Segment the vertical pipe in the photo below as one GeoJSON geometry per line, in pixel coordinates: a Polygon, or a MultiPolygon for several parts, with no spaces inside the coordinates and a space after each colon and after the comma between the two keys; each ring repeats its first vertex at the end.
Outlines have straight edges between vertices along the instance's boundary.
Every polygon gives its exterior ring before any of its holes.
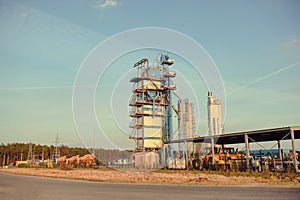
{"type": "Polygon", "coordinates": [[[190,123],[189,130],[190,128],[189,132],[189,136],[187,137],[192,138],[193,136],[193,108],[191,103],[189,103],[189,125],[190,123]]]}
{"type": "Polygon", "coordinates": [[[246,156],[247,167],[246,165],[248,171],[250,168],[250,160],[249,162],[250,155],[249,144],[248,139],[248,135],[246,134],[244,134],[245,145],[246,149],[246,154],[247,158],[246,156]]]}
{"type": "MultiPolygon", "coordinates": [[[[181,131],[182,124],[181,109],[181,101],[179,98],[178,101],[177,107],[178,113],[178,122],[177,127],[178,125],[178,132],[177,130],[178,134],[178,139],[182,139],[183,138],[182,135],[182,129],[181,131]]],[[[178,150],[180,153],[181,149],[183,151],[182,147],[182,143],[178,143],[178,150]]]]}
{"type": "Polygon", "coordinates": [[[293,161],[295,169],[296,172],[300,172],[299,171],[297,163],[296,152],[295,143],[294,134],[294,130],[292,129],[290,130],[292,145],[293,159],[293,161]]]}
{"type": "Polygon", "coordinates": [[[209,136],[212,136],[213,135],[212,126],[212,116],[211,118],[212,114],[211,101],[212,95],[211,97],[212,93],[210,92],[208,92],[208,99],[207,103],[208,109],[208,122],[209,136]]]}
{"type": "MultiPolygon", "coordinates": [[[[171,135],[173,131],[172,128],[173,130],[172,119],[172,94],[170,88],[171,84],[170,86],[170,82],[171,80],[169,76],[168,79],[168,84],[169,88],[168,95],[169,99],[168,103],[167,122],[167,140],[170,140],[171,135]]],[[[170,157],[171,153],[171,145],[168,145],[168,151],[167,153],[170,157]]]]}
{"type": "Polygon", "coordinates": [[[164,143],[163,142],[162,149],[163,147],[162,152],[162,164],[164,168],[167,168],[165,154],[165,149],[166,147],[164,143]]]}
{"type": "MultiPolygon", "coordinates": [[[[188,116],[188,125],[187,136],[186,134],[187,138],[192,138],[192,109],[190,104],[187,98],[187,106],[188,114],[187,112],[188,116]]],[[[187,148],[188,156],[191,154],[192,150],[191,142],[187,142],[187,146],[188,146],[187,148]]]]}

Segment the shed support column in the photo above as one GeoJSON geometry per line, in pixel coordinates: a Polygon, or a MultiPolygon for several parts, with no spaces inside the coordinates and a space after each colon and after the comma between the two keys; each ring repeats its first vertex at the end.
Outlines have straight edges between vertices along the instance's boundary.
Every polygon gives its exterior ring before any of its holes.
{"type": "Polygon", "coordinates": [[[214,139],[215,138],[211,137],[211,144],[212,158],[212,164],[214,165],[215,164],[214,153],[214,139]]]}
{"type": "Polygon", "coordinates": [[[250,157],[250,152],[249,148],[248,135],[246,134],[244,134],[245,145],[246,149],[246,156],[247,166],[247,170],[251,169],[250,168],[250,159],[249,161],[250,157]]]}
{"type": "Polygon", "coordinates": [[[185,165],[187,171],[189,169],[188,158],[188,148],[186,139],[184,143],[185,147],[185,165]]]}
{"type": "Polygon", "coordinates": [[[292,147],[293,157],[293,161],[295,169],[296,172],[300,172],[299,171],[297,163],[296,150],[295,146],[294,131],[292,128],[290,131],[291,135],[292,147]]]}
{"type": "Polygon", "coordinates": [[[163,167],[167,169],[168,168],[167,164],[166,155],[166,144],[163,143],[163,148],[162,159],[162,163],[163,167]]]}
{"type": "Polygon", "coordinates": [[[277,141],[278,145],[278,149],[280,161],[280,163],[283,170],[283,162],[281,149],[280,140],[277,141]]]}

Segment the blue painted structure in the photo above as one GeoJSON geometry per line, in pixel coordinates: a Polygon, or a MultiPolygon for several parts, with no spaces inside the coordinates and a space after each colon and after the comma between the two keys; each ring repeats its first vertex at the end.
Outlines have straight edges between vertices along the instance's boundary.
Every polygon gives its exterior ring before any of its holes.
{"type": "MultiPolygon", "coordinates": [[[[259,156],[263,157],[268,156],[279,158],[279,153],[278,149],[267,149],[269,150],[263,149],[259,149],[261,150],[250,150],[250,155],[256,157],[261,157],[259,156]]],[[[281,154],[282,152],[283,159],[287,156],[290,151],[290,149],[281,149],[281,154]]]]}

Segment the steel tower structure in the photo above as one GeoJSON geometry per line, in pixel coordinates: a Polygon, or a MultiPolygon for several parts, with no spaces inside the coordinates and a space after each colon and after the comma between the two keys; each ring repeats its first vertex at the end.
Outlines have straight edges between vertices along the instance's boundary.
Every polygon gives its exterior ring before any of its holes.
{"type": "MultiPolygon", "coordinates": [[[[170,140],[173,131],[172,112],[172,91],[177,89],[172,79],[172,78],[176,77],[176,73],[169,70],[169,67],[175,62],[166,55],[160,53],[154,61],[152,65],[150,65],[148,59],[145,58],[135,63],[133,67],[137,70],[136,76],[129,81],[133,83],[132,94],[129,104],[130,108],[129,115],[131,118],[130,127],[132,128],[132,132],[130,138],[136,140],[136,150],[141,151],[145,151],[158,150],[163,148],[164,141],[170,140]]],[[[168,150],[169,154],[170,150],[168,150]]]]}

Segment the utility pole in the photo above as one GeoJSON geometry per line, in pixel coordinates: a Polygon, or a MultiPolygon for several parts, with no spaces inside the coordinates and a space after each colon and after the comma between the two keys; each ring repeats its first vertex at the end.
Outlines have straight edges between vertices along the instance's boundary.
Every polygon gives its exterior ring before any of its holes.
{"type": "Polygon", "coordinates": [[[34,146],[33,151],[32,158],[33,156],[32,160],[35,160],[36,158],[36,154],[35,156],[36,152],[36,146],[34,146]]]}
{"type": "Polygon", "coordinates": [[[60,157],[58,149],[59,139],[58,134],[57,132],[55,143],[55,156],[54,160],[55,160],[60,157]]]}
{"type": "Polygon", "coordinates": [[[32,144],[31,141],[29,144],[29,148],[27,160],[31,162],[32,160],[33,155],[32,148],[32,144]]]}

